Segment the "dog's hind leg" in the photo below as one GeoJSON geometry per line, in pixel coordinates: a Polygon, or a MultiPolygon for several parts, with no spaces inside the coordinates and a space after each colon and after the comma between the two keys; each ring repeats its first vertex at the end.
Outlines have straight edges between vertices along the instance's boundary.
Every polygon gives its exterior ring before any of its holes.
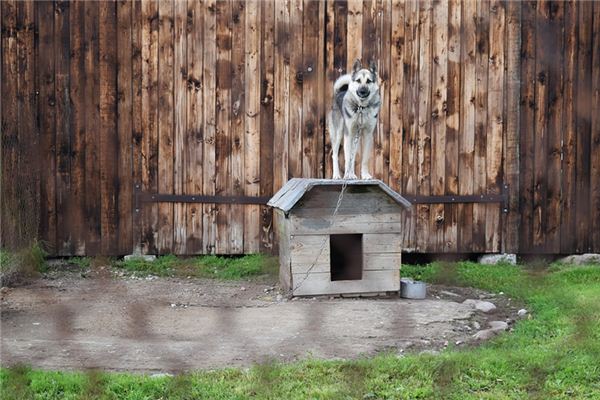
{"type": "Polygon", "coordinates": [[[369,129],[367,129],[364,134],[362,138],[362,150],[361,173],[361,179],[367,180],[368,179],[372,179],[372,175],[369,172],[369,163],[372,153],[373,143],[374,139],[373,130],[368,133],[369,129]]]}
{"type": "Polygon", "coordinates": [[[333,176],[331,177],[334,179],[341,179],[339,164],[339,150],[342,138],[343,138],[343,128],[344,130],[343,121],[336,124],[333,120],[333,116],[330,114],[328,119],[329,123],[329,128],[332,145],[333,176]]]}

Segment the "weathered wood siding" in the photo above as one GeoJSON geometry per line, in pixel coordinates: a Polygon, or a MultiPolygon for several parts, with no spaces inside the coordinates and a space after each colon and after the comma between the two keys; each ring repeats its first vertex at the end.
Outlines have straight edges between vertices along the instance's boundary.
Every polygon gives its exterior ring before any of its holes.
{"type": "Polygon", "coordinates": [[[376,59],[380,73],[383,99],[371,166],[374,175],[404,195],[495,194],[509,184],[510,212],[504,215],[499,204],[434,204],[417,206],[402,235],[403,248],[424,252],[483,252],[560,253],[600,251],[600,66],[600,3],[567,1],[353,0],[346,2],[297,0],[205,1],[184,0],[138,1],[1,1],[2,244],[11,246],[38,227],[40,235],[57,255],[127,254],[137,249],[150,253],[238,253],[274,250],[272,211],[261,205],[146,204],[139,213],[133,211],[134,185],[154,193],[269,196],[291,177],[331,177],[331,145],[324,124],[334,79],[349,69],[355,58],[376,59]]]}

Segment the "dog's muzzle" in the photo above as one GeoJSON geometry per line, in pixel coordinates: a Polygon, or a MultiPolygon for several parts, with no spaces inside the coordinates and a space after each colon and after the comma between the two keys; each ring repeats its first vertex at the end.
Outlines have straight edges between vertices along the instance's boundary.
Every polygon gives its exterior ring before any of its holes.
{"type": "Polygon", "coordinates": [[[369,89],[365,87],[362,87],[357,90],[358,97],[365,98],[369,96],[369,89]]]}

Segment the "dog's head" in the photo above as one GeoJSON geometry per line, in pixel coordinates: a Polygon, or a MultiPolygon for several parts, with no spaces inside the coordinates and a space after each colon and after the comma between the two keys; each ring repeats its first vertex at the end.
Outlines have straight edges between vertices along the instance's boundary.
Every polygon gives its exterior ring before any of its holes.
{"type": "Polygon", "coordinates": [[[373,60],[370,63],[368,69],[362,67],[361,61],[357,59],[354,63],[352,74],[352,81],[349,86],[349,90],[357,95],[361,100],[365,100],[378,91],[378,80],[376,64],[373,60]]]}

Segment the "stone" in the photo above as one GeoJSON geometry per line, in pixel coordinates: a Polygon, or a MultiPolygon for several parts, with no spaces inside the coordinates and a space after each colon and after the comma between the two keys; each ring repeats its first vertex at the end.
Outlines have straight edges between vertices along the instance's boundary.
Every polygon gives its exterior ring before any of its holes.
{"type": "Polygon", "coordinates": [[[474,329],[479,330],[481,326],[480,325],[477,321],[474,321],[473,324],[474,329]]]}
{"type": "Polygon", "coordinates": [[[496,309],[496,307],[493,303],[486,301],[470,299],[468,299],[463,302],[463,304],[469,305],[482,312],[487,313],[492,311],[496,309]]]}
{"type": "Polygon", "coordinates": [[[476,340],[486,340],[490,339],[495,336],[498,332],[498,331],[491,329],[487,329],[479,331],[472,336],[476,340]]]}
{"type": "Polygon", "coordinates": [[[505,264],[516,265],[517,261],[517,257],[516,254],[508,253],[503,253],[501,254],[487,254],[483,255],[479,258],[478,262],[482,264],[489,265],[505,264]]]}
{"type": "Polygon", "coordinates": [[[133,254],[129,255],[125,255],[123,260],[127,261],[141,259],[147,262],[152,262],[156,260],[156,256],[155,255],[143,254],[133,254]]]}
{"type": "Polygon", "coordinates": [[[588,264],[600,264],[600,253],[585,253],[587,254],[576,255],[572,255],[562,258],[558,260],[559,263],[579,265],[588,264]]]}
{"type": "Polygon", "coordinates": [[[522,317],[526,316],[528,312],[527,311],[526,309],[520,309],[519,311],[518,309],[517,315],[522,318],[522,317]]]}
{"type": "Polygon", "coordinates": [[[506,322],[502,321],[490,321],[488,324],[490,328],[491,329],[495,331],[504,331],[508,329],[508,325],[506,322]]]}

